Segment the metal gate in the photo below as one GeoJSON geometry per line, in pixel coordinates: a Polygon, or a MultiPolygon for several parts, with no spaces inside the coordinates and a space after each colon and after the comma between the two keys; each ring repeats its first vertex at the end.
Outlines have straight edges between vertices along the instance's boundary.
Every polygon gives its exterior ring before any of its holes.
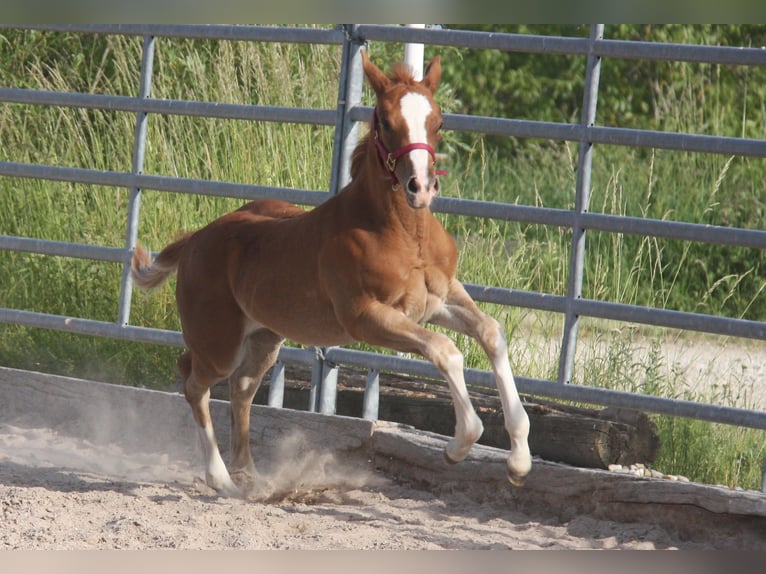
{"type": "MultiPolygon", "coordinates": [[[[0,87],[0,102],[126,111],[136,113],[133,161],[130,173],[0,161],[0,176],[115,186],[131,190],[125,247],[106,247],[0,235],[0,249],[114,262],[123,266],[116,323],[0,307],[0,322],[166,345],[184,346],[179,332],[137,326],[130,323],[131,289],[129,262],[136,243],[141,190],[213,195],[245,199],[276,198],[306,205],[317,205],[328,196],[325,192],[148,175],[142,173],[148,116],[155,113],[257,121],[285,122],[335,126],[331,193],[336,193],[348,180],[349,156],[356,143],[358,126],[369,119],[372,108],[361,105],[362,77],[359,49],[368,41],[417,43],[514,52],[581,55],[587,58],[582,118],[579,123],[560,123],[452,114],[444,114],[445,129],[489,134],[577,142],[579,149],[574,210],[438,197],[433,211],[567,228],[573,232],[567,295],[510,290],[501,286],[465,285],[472,296],[479,301],[559,313],[564,315],[564,329],[557,381],[515,377],[521,393],[634,409],[766,430],[766,412],[720,406],[571,384],[579,317],[583,316],[762,340],[766,340],[766,323],[582,298],[586,230],[592,230],[766,249],[766,231],[593,213],[588,210],[593,143],[758,157],[766,158],[766,141],[761,140],[597,126],[595,118],[602,58],[617,58],[766,66],[766,52],[762,49],[669,44],[603,39],[603,25],[592,25],[589,38],[554,37],[375,25],[346,25],[328,29],[179,25],[50,25],[29,28],[87,34],[123,34],[143,37],[143,53],[137,97],[56,92],[0,87]],[[343,46],[336,110],[304,109],[152,99],[151,89],[155,42],[162,37],[335,44],[343,46]]],[[[282,406],[285,363],[295,362],[312,365],[312,391],[308,409],[334,413],[337,372],[342,365],[362,366],[369,370],[362,417],[377,418],[378,373],[388,371],[438,378],[441,374],[428,362],[341,348],[307,349],[284,347],[271,377],[269,405],[282,406]]],[[[493,374],[482,370],[466,369],[467,383],[494,387],[493,374]]]]}

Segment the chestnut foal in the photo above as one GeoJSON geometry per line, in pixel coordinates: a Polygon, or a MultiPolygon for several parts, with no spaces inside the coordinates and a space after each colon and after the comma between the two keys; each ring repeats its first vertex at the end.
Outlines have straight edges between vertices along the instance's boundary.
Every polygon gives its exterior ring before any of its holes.
{"type": "Polygon", "coordinates": [[[463,460],[484,429],[470,402],[464,379],[462,354],[448,336],[424,328],[426,322],[472,336],[482,345],[493,367],[511,446],[507,467],[510,482],[520,484],[532,467],[528,443],[529,421],[515,387],[503,331],[498,322],[480,310],[456,278],[456,244],[428,208],[440,188],[433,156],[443,118],[433,96],[441,77],[440,57],[433,58],[420,82],[401,64],[386,76],[362,53],[365,77],[377,96],[371,129],[354,150],[350,183],[338,194],[310,211],[276,200],[256,200],[169,245],[153,260],[146,250],[137,247],[132,262],[133,279],[138,288],[155,288],[177,269],[176,297],[187,351],[178,359],[186,397],[194,414],[204,446],[207,484],[224,495],[241,496],[220,455],[209,411],[209,389],[218,380],[230,378],[232,441],[232,473],[253,476],[255,469],[249,446],[250,404],[264,374],[273,364],[285,338],[310,346],[335,346],[357,341],[424,356],[442,372],[450,388],[456,415],[455,436],[446,444],[446,460],[453,463],[463,460]]]}

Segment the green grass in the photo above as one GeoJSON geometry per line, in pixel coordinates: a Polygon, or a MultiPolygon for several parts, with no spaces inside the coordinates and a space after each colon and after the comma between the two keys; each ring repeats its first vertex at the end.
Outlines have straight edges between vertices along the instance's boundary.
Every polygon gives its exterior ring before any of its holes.
{"type": "MultiPolygon", "coordinates": [[[[766,252],[709,246],[619,234],[588,232],[584,296],[597,299],[761,320],[766,319],[766,252]]],[[[599,146],[594,156],[591,211],[762,229],[764,218],[764,161],[720,156],[599,146]]],[[[152,115],[150,119],[144,173],[324,190],[328,189],[333,131],[329,128],[152,115]]],[[[153,90],[154,97],[335,109],[340,47],[282,45],[159,39],[153,90]]],[[[487,145],[485,139],[446,134],[441,148],[449,153],[443,195],[567,209],[574,203],[577,146],[569,143],[522,142],[510,151],[487,145]]],[[[42,89],[135,95],[141,42],[134,38],[77,36],[10,31],[0,38],[0,84],[42,89]]],[[[0,110],[2,160],[130,171],[135,116],[127,113],[2,104],[0,110]]],[[[565,295],[571,234],[570,230],[450,215],[438,215],[458,240],[462,281],[565,295]]],[[[128,190],[77,184],[6,178],[0,179],[0,233],[111,246],[124,245],[128,190]]],[[[0,364],[156,388],[173,382],[178,349],[4,325],[0,325],[0,364]]],[[[121,268],[114,264],[0,251],[0,306],[115,321],[121,268]]],[[[623,328],[603,346],[608,329],[600,322],[582,321],[575,376],[578,383],[748,407],[747,398],[733,392],[738,382],[735,374],[707,394],[687,394],[693,375],[663,365],[646,347],[660,344],[672,335],[645,328],[623,328]]],[[[663,444],[657,468],[700,481],[759,488],[764,432],[656,416],[663,444]]],[[[482,305],[507,327],[515,373],[541,379],[556,379],[562,320],[558,314],[482,305]]],[[[148,248],[159,249],[181,232],[199,227],[242,203],[224,198],[143,191],[139,238],[148,248]]],[[[664,128],[715,133],[718,112],[701,112],[695,75],[687,73],[678,82],[687,89],[663,90],[664,128]]],[[[172,284],[150,294],[134,292],[131,324],[178,330],[172,284]]],[[[469,367],[488,368],[487,360],[474,342],[457,336],[469,367]]],[[[765,110],[741,110],[744,125],[766,124],[765,110]]],[[[444,77],[445,109],[457,106],[451,86],[461,79],[444,77]]]]}

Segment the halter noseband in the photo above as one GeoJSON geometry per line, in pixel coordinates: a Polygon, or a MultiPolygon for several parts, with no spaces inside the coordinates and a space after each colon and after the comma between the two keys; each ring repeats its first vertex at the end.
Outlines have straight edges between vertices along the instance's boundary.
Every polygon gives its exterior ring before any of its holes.
{"type": "MultiPolygon", "coordinates": [[[[417,142],[408,144],[390,153],[379,137],[379,122],[377,113],[373,110],[373,120],[372,125],[374,141],[379,155],[382,162],[394,181],[395,181],[395,169],[397,160],[402,156],[414,150],[422,149],[428,152],[435,164],[436,160],[435,152],[432,146],[426,143],[417,142]]],[[[445,175],[448,173],[443,170],[435,170],[436,175],[445,175]]]]}

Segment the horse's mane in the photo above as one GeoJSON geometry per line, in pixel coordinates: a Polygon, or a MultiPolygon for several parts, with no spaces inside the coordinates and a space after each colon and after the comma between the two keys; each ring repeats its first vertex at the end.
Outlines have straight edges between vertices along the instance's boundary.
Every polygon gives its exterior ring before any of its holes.
{"type": "MultiPolygon", "coordinates": [[[[363,166],[365,150],[372,135],[371,129],[366,135],[362,137],[352,153],[352,157],[350,174],[352,181],[357,175],[363,166]]],[[[403,63],[399,62],[393,66],[387,75],[393,82],[408,85],[414,85],[418,83],[414,78],[411,69],[403,63]]]]}
{"type": "Polygon", "coordinates": [[[403,63],[399,62],[393,66],[388,75],[391,80],[397,83],[402,83],[408,85],[413,85],[417,83],[413,76],[412,69],[403,63]]]}
{"type": "Polygon", "coordinates": [[[372,135],[372,130],[362,137],[353,151],[350,172],[351,181],[355,179],[363,167],[365,157],[365,150],[372,135]]]}

